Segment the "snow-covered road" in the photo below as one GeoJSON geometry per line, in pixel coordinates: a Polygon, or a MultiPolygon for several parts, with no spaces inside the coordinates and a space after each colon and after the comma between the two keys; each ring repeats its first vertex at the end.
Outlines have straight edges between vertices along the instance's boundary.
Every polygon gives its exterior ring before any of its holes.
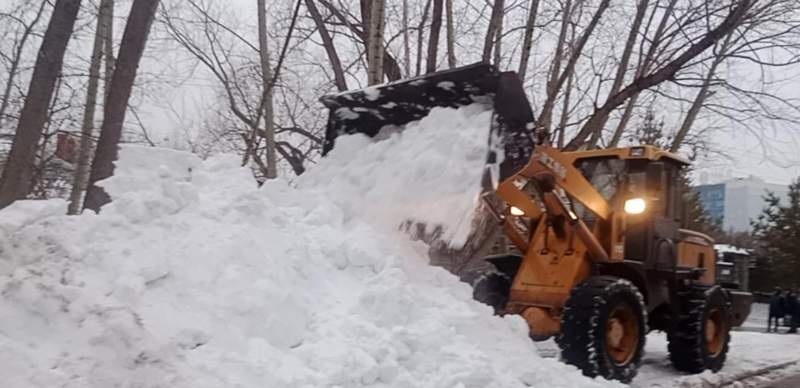
{"type": "Polygon", "coordinates": [[[681,375],[672,368],[668,360],[666,334],[660,333],[651,333],[647,339],[647,351],[642,368],[631,387],[645,388],[668,387],[699,387],[716,386],[721,383],[735,381],[754,372],[773,366],[783,365],[787,363],[800,361],[800,335],[784,334],[770,334],[754,332],[733,332],[732,336],[731,345],[727,360],[723,369],[717,373],[706,372],[696,375],[681,375]]]}
{"type": "MultiPolygon", "coordinates": [[[[786,334],[783,328],[781,334],[770,334],[764,333],[766,322],[766,310],[763,305],[757,304],[753,306],[752,315],[742,327],[749,331],[737,331],[732,333],[732,338],[727,360],[723,369],[717,373],[707,372],[695,375],[683,374],[673,369],[668,359],[666,333],[652,332],[647,336],[646,354],[638,374],[630,386],[636,388],[664,388],[681,387],[686,388],[705,387],[715,387],[748,377],[754,373],[775,367],[780,370],[771,371],[767,376],[756,379],[759,384],[777,380],[789,375],[800,374],[800,335],[786,334]]],[[[556,343],[551,340],[537,343],[538,352],[544,356],[558,358],[558,349],[556,343]]],[[[744,385],[742,387],[756,386],[760,385],[744,385]]]]}

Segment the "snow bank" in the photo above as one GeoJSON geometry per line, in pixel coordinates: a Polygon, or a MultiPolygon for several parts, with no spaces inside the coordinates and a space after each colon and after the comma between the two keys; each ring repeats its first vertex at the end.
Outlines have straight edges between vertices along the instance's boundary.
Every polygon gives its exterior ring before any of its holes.
{"type": "Polygon", "coordinates": [[[258,189],[247,170],[238,167],[236,158],[218,157],[203,161],[185,152],[124,146],[116,176],[103,183],[114,199],[99,215],[63,216],[64,202],[19,202],[0,212],[0,363],[2,387],[524,387],[603,387],[615,384],[585,378],[574,368],[538,357],[521,317],[493,317],[490,308],[473,301],[469,287],[442,269],[428,266],[425,247],[397,230],[397,223],[407,218],[444,225],[450,238],[463,241],[480,179],[489,113],[470,107],[459,110],[441,109],[403,133],[373,144],[361,135],[340,137],[333,153],[291,186],[283,182],[272,182],[258,189]]]}

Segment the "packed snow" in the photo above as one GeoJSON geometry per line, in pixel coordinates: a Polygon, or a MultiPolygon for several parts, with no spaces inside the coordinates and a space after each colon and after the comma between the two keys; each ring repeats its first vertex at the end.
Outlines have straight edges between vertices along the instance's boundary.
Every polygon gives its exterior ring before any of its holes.
{"type": "Polygon", "coordinates": [[[447,237],[456,245],[466,238],[482,172],[490,113],[475,106],[458,109],[439,109],[404,131],[378,143],[358,134],[340,137],[332,153],[294,182],[272,181],[259,188],[234,156],[217,156],[204,161],[188,153],[162,149],[124,146],[115,176],[102,183],[114,200],[98,215],[64,216],[64,201],[19,201],[0,212],[0,374],[3,387],[464,387],[612,387],[620,384],[583,377],[576,368],[539,356],[521,317],[494,317],[491,309],[472,300],[470,288],[445,270],[428,265],[427,247],[397,229],[407,219],[443,226],[447,237]]]}

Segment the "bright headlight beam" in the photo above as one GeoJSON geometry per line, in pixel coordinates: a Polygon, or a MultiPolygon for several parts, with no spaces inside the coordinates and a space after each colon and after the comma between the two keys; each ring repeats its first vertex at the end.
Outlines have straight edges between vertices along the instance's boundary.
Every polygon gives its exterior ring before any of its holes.
{"type": "Polygon", "coordinates": [[[643,213],[646,209],[646,201],[642,198],[632,198],[625,201],[624,206],[624,210],[627,214],[636,215],[643,213]]]}

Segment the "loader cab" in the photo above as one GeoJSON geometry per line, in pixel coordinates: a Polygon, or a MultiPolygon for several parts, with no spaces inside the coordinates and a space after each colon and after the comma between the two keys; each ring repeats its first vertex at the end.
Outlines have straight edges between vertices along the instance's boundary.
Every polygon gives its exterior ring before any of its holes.
{"type": "Polygon", "coordinates": [[[678,265],[679,242],[685,239],[686,231],[681,230],[684,217],[684,191],[680,182],[684,169],[689,162],[676,155],[651,146],[588,151],[584,151],[575,161],[575,166],[609,204],[616,215],[614,223],[622,226],[597,225],[592,214],[581,209],[577,210],[590,226],[608,239],[607,246],[610,252],[616,244],[624,248],[624,260],[640,262],[648,270],[673,269],[678,265]]]}

